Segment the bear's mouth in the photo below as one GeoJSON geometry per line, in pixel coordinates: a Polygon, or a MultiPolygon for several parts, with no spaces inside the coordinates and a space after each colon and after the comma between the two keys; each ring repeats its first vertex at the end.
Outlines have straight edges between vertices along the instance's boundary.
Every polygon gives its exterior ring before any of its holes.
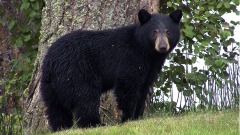
{"type": "Polygon", "coordinates": [[[162,53],[166,53],[168,51],[166,47],[161,47],[163,48],[160,48],[159,52],[162,53]]]}

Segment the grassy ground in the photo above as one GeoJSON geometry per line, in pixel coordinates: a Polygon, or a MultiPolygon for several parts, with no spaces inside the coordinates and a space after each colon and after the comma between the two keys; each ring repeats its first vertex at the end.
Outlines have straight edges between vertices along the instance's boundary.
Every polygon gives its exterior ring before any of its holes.
{"type": "Polygon", "coordinates": [[[101,127],[97,128],[87,129],[72,129],[60,132],[54,133],[54,135],[239,135],[239,114],[238,110],[233,111],[212,112],[192,113],[180,116],[156,116],[153,118],[145,118],[144,120],[140,120],[126,123],[121,125],[101,127]]]}

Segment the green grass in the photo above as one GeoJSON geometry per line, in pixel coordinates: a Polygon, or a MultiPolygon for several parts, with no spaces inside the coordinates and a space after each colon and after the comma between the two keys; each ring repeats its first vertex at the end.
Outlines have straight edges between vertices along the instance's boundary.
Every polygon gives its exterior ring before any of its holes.
{"type": "Polygon", "coordinates": [[[145,118],[145,119],[114,126],[108,126],[89,129],[72,129],[54,133],[54,135],[239,135],[239,114],[238,110],[232,111],[208,112],[190,113],[185,115],[177,116],[156,116],[153,118],[145,118]]]}

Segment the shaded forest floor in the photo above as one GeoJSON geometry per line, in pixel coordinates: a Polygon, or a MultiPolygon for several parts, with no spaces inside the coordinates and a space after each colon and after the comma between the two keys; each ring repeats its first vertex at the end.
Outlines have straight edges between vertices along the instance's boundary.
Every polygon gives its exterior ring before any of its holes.
{"type": "MultiPolygon", "coordinates": [[[[154,116],[149,118],[145,118],[141,120],[130,122],[124,124],[112,126],[108,126],[88,129],[81,129],[75,128],[55,133],[53,135],[179,135],[235,135],[239,135],[239,110],[224,110],[226,111],[212,112],[203,112],[183,114],[178,116],[174,116],[164,115],[163,114],[154,116]]],[[[51,132],[46,133],[51,135],[51,132]]]]}

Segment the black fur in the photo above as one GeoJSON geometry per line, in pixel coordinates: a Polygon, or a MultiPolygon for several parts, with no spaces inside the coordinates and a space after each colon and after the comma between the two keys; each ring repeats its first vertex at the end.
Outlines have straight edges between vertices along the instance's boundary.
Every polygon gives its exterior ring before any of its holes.
{"type": "MultiPolygon", "coordinates": [[[[98,31],[74,31],[59,38],[49,49],[43,61],[42,70],[42,76],[40,89],[42,97],[46,107],[46,113],[50,126],[54,132],[63,128],[70,128],[73,124],[73,116],[77,121],[77,125],[80,127],[96,126],[101,124],[99,112],[100,100],[101,94],[113,88],[116,97],[119,109],[123,111],[122,120],[124,122],[130,120],[136,119],[143,114],[146,96],[150,87],[157,78],[157,75],[161,69],[167,56],[177,44],[180,36],[179,24],[168,15],[158,14],[150,14],[151,16],[149,20],[144,19],[144,24],[139,23],[121,28],[98,31]],[[168,38],[170,46],[170,50],[166,53],[160,53],[154,50],[154,40],[152,32],[156,29],[163,31],[168,28],[168,38]]],[[[175,18],[181,18],[182,15],[179,16],[172,14],[175,18]]]]}

